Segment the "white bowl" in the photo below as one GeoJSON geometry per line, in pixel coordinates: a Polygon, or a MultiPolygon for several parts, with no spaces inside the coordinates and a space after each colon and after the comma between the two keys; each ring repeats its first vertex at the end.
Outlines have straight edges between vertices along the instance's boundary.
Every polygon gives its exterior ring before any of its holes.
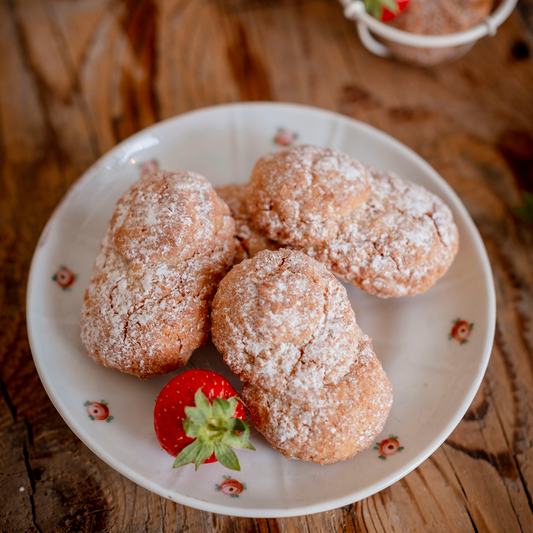
{"type": "Polygon", "coordinates": [[[473,46],[477,40],[487,35],[495,35],[499,26],[508,18],[516,5],[517,0],[504,0],[494,12],[477,25],[465,31],[442,35],[427,35],[411,33],[397,29],[385,24],[366,12],[365,4],[359,0],[339,0],[345,8],[344,12],[346,17],[356,21],[357,30],[362,43],[372,53],[381,57],[391,57],[389,47],[373,38],[371,32],[384,39],[403,45],[420,48],[444,48],[465,45],[473,46]]]}

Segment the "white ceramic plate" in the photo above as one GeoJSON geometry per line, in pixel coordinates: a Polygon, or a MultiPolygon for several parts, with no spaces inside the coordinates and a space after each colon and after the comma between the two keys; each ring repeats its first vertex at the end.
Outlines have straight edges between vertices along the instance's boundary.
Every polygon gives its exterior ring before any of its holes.
{"type": "MultiPolygon", "coordinates": [[[[495,324],[495,299],[490,267],[482,241],[469,215],[455,193],[429,165],[404,145],[370,126],[330,112],[302,106],[271,103],[224,105],[200,110],[156,124],[119,144],[84,174],[59,205],[44,230],[33,259],[28,288],[27,313],[30,342],[38,373],[53,403],[73,431],[98,456],[129,479],[154,492],[182,504],[216,513],[255,517],[283,517],[322,512],[366,498],[402,478],[433,453],[461,420],[479,387],[489,359],[495,324]],[[268,446],[260,434],[253,430],[251,439],[258,451],[238,450],[242,471],[233,473],[217,463],[202,466],[197,473],[192,465],[173,470],[173,459],[160,448],[154,434],[152,416],[156,397],[172,375],[145,380],[97,366],[85,354],[79,338],[78,316],[94,260],[116,201],[139,176],[141,164],[154,160],[168,170],[187,169],[204,175],[215,185],[247,181],[254,162],[264,154],[292,141],[338,148],[379,169],[390,169],[440,195],[451,207],[460,232],[461,248],[450,270],[435,286],[421,296],[383,300],[347,286],[359,326],[372,336],[374,347],[394,387],[394,405],[384,430],[372,447],[349,461],[326,466],[286,459],[268,446]]],[[[239,381],[224,365],[221,357],[211,344],[196,351],[188,366],[213,369],[225,375],[240,391],[239,381]]]]}

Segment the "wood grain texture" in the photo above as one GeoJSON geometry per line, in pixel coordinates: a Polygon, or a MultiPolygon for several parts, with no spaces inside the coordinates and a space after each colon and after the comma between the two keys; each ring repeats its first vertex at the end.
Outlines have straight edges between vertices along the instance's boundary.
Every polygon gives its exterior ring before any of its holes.
{"type": "Polygon", "coordinates": [[[344,19],[338,2],[323,0],[0,0],[0,401],[0,530],[8,532],[90,531],[123,532],[254,532],[263,533],[326,532],[533,532],[533,227],[512,214],[524,190],[533,191],[533,0],[520,0],[517,9],[494,38],[481,40],[468,55],[453,63],[423,71],[372,56],[359,44],[353,24],[344,19]],[[481,232],[492,266],[498,301],[497,330],[490,364],[482,385],[466,416],[445,443],[416,470],[379,494],[340,509],[311,516],[282,519],[245,519],[212,514],[181,506],[138,487],[95,457],[70,431],[47,398],[31,358],[25,325],[25,288],[32,254],[46,221],[70,185],[97,158],[127,136],[155,122],[203,106],[251,100],[270,100],[302,103],[337,111],[378,127],[407,144],[433,165],[458,193],[481,232]]]}

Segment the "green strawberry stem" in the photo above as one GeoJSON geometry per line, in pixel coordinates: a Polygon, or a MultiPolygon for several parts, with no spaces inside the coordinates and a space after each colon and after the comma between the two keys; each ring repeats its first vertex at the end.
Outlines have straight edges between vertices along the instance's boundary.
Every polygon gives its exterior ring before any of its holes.
{"type": "Polygon", "coordinates": [[[363,0],[367,12],[376,18],[380,20],[383,7],[387,8],[390,12],[397,14],[399,10],[396,0],[363,0]]]}
{"type": "Polygon", "coordinates": [[[186,417],[183,421],[183,427],[187,436],[196,439],[179,453],[174,463],[175,468],[194,462],[195,470],[214,453],[216,458],[222,465],[234,470],[240,470],[240,465],[237,457],[231,448],[247,448],[255,451],[254,447],[249,440],[250,431],[247,424],[238,418],[233,417],[240,399],[233,397],[228,400],[215,398],[212,405],[199,388],[195,395],[195,407],[185,407],[186,417]]]}

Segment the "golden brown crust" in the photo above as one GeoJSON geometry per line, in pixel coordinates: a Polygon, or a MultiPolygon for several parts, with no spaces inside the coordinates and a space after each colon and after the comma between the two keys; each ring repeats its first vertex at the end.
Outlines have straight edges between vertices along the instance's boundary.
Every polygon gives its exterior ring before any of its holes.
{"type": "Polygon", "coordinates": [[[168,373],[186,363],[193,351],[207,341],[210,327],[209,307],[218,283],[232,263],[234,252],[233,232],[234,224],[227,207],[218,197],[206,179],[190,172],[161,172],[140,178],[118,202],[96,261],[90,286],[86,291],[80,319],[82,341],[89,356],[99,364],[144,378],[168,373]]]}
{"type": "Polygon", "coordinates": [[[273,250],[277,249],[281,246],[263,234],[257,229],[252,221],[245,204],[245,197],[247,185],[235,184],[230,184],[222,187],[216,187],[215,190],[220,197],[226,202],[235,221],[235,237],[236,252],[234,260],[234,264],[238,264],[244,260],[252,257],[260,251],[267,249],[273,250]]]}
{"type": "Polygon", "coordinates": [[[459,235],[450,210],[440,198],[418,185],[388,173],[371,171],[371,192],[367,201],[340,222],[338,237],[318,246],[308,247],[302,250],[326,265],[334,274],[368,292],[381,297],[415,295],[424,292],[436,282],[449,268],[458,250],[459,235]]]}
{"type": "Polygon", "coordinates": [[[336,221],[366,199],[369,193],[369,188],[366,168],[350,156],[337,150],[303,145],[268,154],[257,162],[253,170],[246,194],[246,205],[252,219],[257,228],[271,239],[282,244],[289,243],[304,246],[322,242],[336,236],[336,221]]]}
{"type": "Polygon", "coordinates": [[[292,403],[286,395],[270,391],[247,383],[243,385],[242,398],[249,409],[248,413],[255,427],[287,458],[296,458],[321,464],[327,464],[349,459],[368,448],[383,429],[392,401],[392,388],[380,363],[374,355],[362,354],[351,370],[336,384],[325,385],[321,393],[302,403],[292,403]],[[286,440],[280,440],[280,429],[285,427],[289,419],[291,424],[286,440]]]}
{"type": "MultiPolygon", "coordinates": [[[[442,35],[464,31],[476,25],[489,15],[494,0],[411,0],[402,15],[387,23],[398,29],[412,33],[430,35],[442,35]]],[[[417,66],[429,67],[454,58],[470,48],[470,45],[463,46],[431,49],[405,46],[390,41],[386,41],[391,53],[400,60],[417,66]]]]}
{"type": "Polygon", "coordinates": [[[234,267],[221,283],[213,301],[212,320],[212,339],[225,361],[244,383],[243,397],[255,427],[262,433],[272,446],[289,458],[293,457],[322,464],[348,459],[368,447],[383,427],[392,403],[392,388],[372,349],[371,340],[358,327],[344,288],[322,264],[299,252],[282,249],[277,251],[264,251],[234,267]]]}

